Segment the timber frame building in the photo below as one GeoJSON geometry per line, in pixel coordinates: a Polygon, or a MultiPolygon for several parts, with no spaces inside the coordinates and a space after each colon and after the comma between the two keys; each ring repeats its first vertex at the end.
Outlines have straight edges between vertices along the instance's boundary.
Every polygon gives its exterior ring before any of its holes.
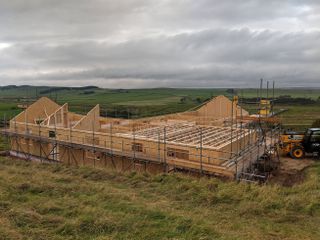
{"type": "Polygon", "coordinates": [[[96,167],[107,167],[122,171],[131,171],[166,172],[178,169],[235,178],[262,154],[260,143],[256,129],[250,127],[250,122],[236,120],[243,116],[248,116],[248,112],[238,106],[236,101],[232,101],[223,96],[218,96],[205,103],[196,110],[175,114],[133,120],[101,117],[99,104],[85,115],[69,112],[67,103],[61,106],[46,97],[42,97],[10,121],[10,126],[1,132],[10,137],[11,145],[10,155],[21,158],[32,160],[58,162],[74,165],[90,165],[96,167]]]}

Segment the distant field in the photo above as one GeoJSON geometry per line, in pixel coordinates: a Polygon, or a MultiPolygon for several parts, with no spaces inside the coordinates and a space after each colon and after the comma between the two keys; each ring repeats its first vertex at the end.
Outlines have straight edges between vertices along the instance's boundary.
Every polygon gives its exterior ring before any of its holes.
{"type": "MultiPolygon", "coordinates": [[[[127,90],[121,89],[102,89],[93,87],[77,88],[62,88],[38,87],[26,87],[0,88],[0,113],[2,119],[5,112],[7,118],[12,117],[21,110],[16,107],[18,103],[30,103],[42,96],[47,96],[61,104],[67,102],[69,103],[70,110],[81,113],[87,113],[95,104],[100,104],[103,115],[112,117],[135,118],[159,115],[184,111],[191,109],[214,96],[221,95],[225,95],[231,98],[230,90],[226,89],[173,89],[169,88],[149,89],[131,89],[127,90]]],[[[284,96],[295,98],[302,98],[311,99],[318,102],[313,104],[284,104],[276,105],[276,109],[286,109],[290,110],[281,115],[285,127],[292,128],[302,129],[310,126],[315,119],[320,118],[320,89],[275,89],[275,97],[284,96]]],[[[257,96],[257,89],[235,89],[236,93],[240,98],[255,99],[257,96]]],[[[253,113],[257,113],[257,105],[243,105],[253,113]]],[[[266,89],[261,93],[265,98],[267,95],[266,89]]],[[[268,95],[272,96],[272,92],[270,89],[268,95]]]]}
{"type": "Polygon", "coordinates": [[[287,107],[288,111],[280,115],[280,118],[285,125],[286,127],[290,128],[299,129],[303,129],[308,127],[312,124],[315,119],[320,119],[320,107],[319,105],[313,106],[281,106],[286,109],[287,107]]]}
{"type": "Polygon", "coordinates": [[[19,113],[21,110],[17,108],[17,103],[9,102],[0,102],[0,116],[1,120],[6,119],[10,119],[19,113]]]}
{"type": "MultiPolygon", "coordinates": [[[[97,97],[105,100],[107,94],[110,98],[113,94],[112,100],[116,102],[123,101],[123,97],[127,96],[129,98],[141,98],[141,100],[150,99],[166,96],[208,96],[222,94],[226,94],[227,89],[221,88],[216,89],[204,88],[195,89],[195,88],[186,89],[172,88],[139,89],[130,89],[126,90],[122,89],[103,89],[97,88],[87,89],[71,88],[54,91],[47,93],[43,93],[53,88],[49,87],[36,87],[28,86],[30,87],[8,88],[0,88],[0,97],[17,97],[34,98],[43,95],[53,98],[64,99],[76,99],[80,100],[89,97],[93,100],[97,97]],[[91,91],[94,93],[85,94],[91,91]],[[113,95],[117,95],[115,99],[113,95]]],[[[320,97],[320,89],[275,89],[275,97],[278,97],[282,95],[289,95],[292,97],[299,97],[316,99],[320,97]]],[[[239,96],[250,97],[257,97],[257,89],[254,88],[250,89],[235,89],[239,96]]],[[[262,92],[263,96],[267,95],[265,88],[262,92]]],[[[272,96],[272,90],[269,88],[269,96],[272,96]]]]}
{"type": "MultiPolygon", "coordinates": [[[[274,96],[276,97],[288,95],[294,98],[305,98],[318,99],[320,96],[320,89],[275,89],[274,96]]],[[[238,90],[240,97],[242,93],[244,97],[257,97],[257,90],[255,89],[245,89],[243,90],[238,90]]],[[[269,98],[273,96],[272,92],[272,88],[271,91],[269,88],[268,94],[269,98]]],[[[261,92],[263,96],[267,96],[267,92],[265,89],[261,92]]]]}
{"type": "MultiPolygon", "coordinates": [[[[284,128],[288,129],[303,130],[306,128],[310,127],[312,124],[316,119],[320,119],[320,105],[318,104],[314,104],[312,105],[276,105],[274,110],[279,111],[283,109],[287,109],[289,111],[286,111],[279,115],[278,116],[283,124],[284,128]]],[[[256,107],[248,106],[244,106],[245,109],[249,109],[251,113],[255,112],[256,111],[256,107]]]]}

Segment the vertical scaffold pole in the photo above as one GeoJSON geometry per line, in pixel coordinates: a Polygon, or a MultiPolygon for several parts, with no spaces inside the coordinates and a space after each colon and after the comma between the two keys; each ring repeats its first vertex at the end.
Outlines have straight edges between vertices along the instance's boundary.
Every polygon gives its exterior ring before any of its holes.
{"type": "Polygon", "coordinates": [[[164,166],[165,170],[164,168],[165,173],[167,173],[167,162],[166,158],[167,156],[166,141],[166,133],[167,135],[166,130],[166,125],[164,128],[164,133],[163,131],[164,137],[164,141],[163,139],[164,143],[164,150],[163,148],[164,152],[164,158],[163,156],[164,162],[164,166]]]}
{"type": "Polygon", "coordinates": [[[39,140],[40,154],[40,160],[42,164],[42,143],[41,130],[40,117],[38,117],[38,130],[39,140]]]}
{"type": "Polygon", "coordinates": [[[161,160],[161,156],[160,149],[161,151],[160,146],[160,129],[158,129],[158,159],[159,163],[161,160]]]}
{"type": "Polygon", "coordinates": [[[272,103],[271,107],[272,113],[272,115],[274,111],[274,107],[275,93],[275,81],[273,81],[272,97],[272,103]]]}
{"type": "MultiPolygon", "coordinates": [[[[57,117],[55,113],[54,118],[54,130],[55,146],[54,146],[56,149],[56,151],[53,158],[54,158],[55,161],[61,160],[59,159],[58,158],[59,151],[58,147],[57,138],[57,134],[56,119],[57,117]]],[[[71,127],[71,125],[69,122],[69,126],[71,127]]]]}
{"type": "MultiPolygon", "coordinates": [[[[245,152],[246,144],[245,138],[246,138],[245,130],[243,128],[243,112],[242,114],[243,109],[241,107],[240,112],[240,151],[241,153],[245,152]],[[245,144],[242,144],[242,140],[243,142],[245,144]]],[[[245,162],[244,155],[243,153],[242,166],[242,172],[245,171],[245,167],[244,162],[245,162]]],[[[251,146],[249,145],[247,145],[247,148],[251,146]]]]}
{"type": "Polygon", "coordinates": [[[27,112],[26,110],[26,115],[25,119],[26,125],[26,135],[25,139],[27,143],[27,160],[30,160],[30,156],[29,145],[29,126],[27,116],[27,112]]]}
{"type": "Polygon", "coordinates": [[[70,165],[71,159],[71,154],[70,156],[72,141],[72,129],[70,125],[69,128],[69,137],[70,145],[67,147],[68,151],[68,165],[70,165]]]}
{"type": "Polygon", "coordinates": [[[236,149],[236,156],[235,161],[236,167],[236,171],[237,181],[239,178],[238,170],[239,171],[238,161],[240,157],[241,153],[241,151],[239,151],[240,147],[239,148],[240,143],[239,134],[237,127],[238,129],[238,125],[236,125],[236,142],[237,140],[236,149]]]}
{"type": "Polygon", "coordinates": [[[258,143],[258,148],[257,161],[260,155],[260,144],[262,131],[261,124],[261,106],[262,92],[263,80],[261,77],[260,82],[259,99],[259,107],[258,122],[259,126],[258,143]]]}
{"type": "Polygon", "coordinates": [[[231,113],[231,121],[230,136],[230,143],[231,141],[230,148],[230,159],[232,159],[233,155],[233,111],[234,99],[232,98],[231,113]]]}
{"type": "Polygon", "coordinates": [[[92,129],[92,139],[93,153],[94,167],[96,166],[96,158],[95,143],[95,114],[93,114],[92,129]]]}
{"type": "Polygon", "coordinates": [[[121,159],[122,161],[122,170],[124,170],[124,158],[125,160],[124,155],[124,140],[121,140],[121,149],[122,155],[121,159]]]}
{"type": "Polygon", "coordinates": [[[110,151],[112,162],[114,161],[113,150],[113,125],[111,121],[110,126],[110,151]]]}
{"type": "Polygon", "coordinates": [[[134,122],[132,128],[133,126],[133,161],[135,161],[136,155],[136,149],[135,134],[136,134],[135,131],[135,125],[134,122]]]}
{"type": "Polygon", "coordinates": [[[29,131],[28,130],[27,117],[27,111],[25,111],[25,134],[27,135],[29,131]]]}
{"type": "Polygon", "coordinates": [[[17,146],[16,147],[18,148],[16,149],[19,154],[20,152],[20,146],[18,142],[17,129],[16,116],[14,119],[14,127],[15,135],[14,139],[15,137],[15,142],[17,146]]]}
{"type": "Polygon", "coordinates": [[[203,132],[201,125],[200,127],[200,171],[202,176],[203,172],[203,134],[202,136],[203,132]]]}

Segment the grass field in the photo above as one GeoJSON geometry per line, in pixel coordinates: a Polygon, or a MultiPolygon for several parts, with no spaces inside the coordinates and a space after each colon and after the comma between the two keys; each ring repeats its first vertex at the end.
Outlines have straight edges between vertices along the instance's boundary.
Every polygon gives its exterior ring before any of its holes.
{"type": "Polygon", "coordinates": [[[289,105],[287,106],[280,106],[280,107],[288,109],[288,111],[280,115],[280,118],[284,124],[287,128],[300,129],[309,128],[316,119],[320,119],[320,105],[307,105],[303,106],[295,105],[289,105]]]}
{"type": "MultiPolygon", "coordinates": [[[[275,106],[275,111],[279,111],[283,109],[287,109],[288,110],[284,112],[278,116],[280,119],[282,123],[284,128],[288,129],[303,130],[310,127],[312,124],[316,119],[320,119],[320,102],[319,104],[303,105],[283,105],[283,104],[275,106]]],[[[244,105],[243,107],[248,110],[252,113],[256,111],[256,106],[253,107],[244,105]]]]}
{"type": "MultiPolygon", "coordinates": [[[[172,88],[136,89],[99,89],[101,88],[91,89],[94,93],[85,94],[86,90],[77,88],[63,89],[61,90],[43,94],[40,92],[50,89],[50,87],[44,87],[23,86],[15,88],[0,87],[0,96],[10,98],[14,97],[27,98],[35,98],[44,95],[54,98],[68,100],[76,98],[80,100],[91,95],[92,99],[101,97],[105,99],[106,95],[111,96],[113,100],[109,99],[107,102],[127,101],[124,98],[142,97],[142,100],[145,100],[147,95],[150,98],[157,98],[160,96],[170,96],[174,95],[187,96],[207,96],[225,94],[227,89],[221,88],[209,89],[211,88],[201,88],[197,89],[193,88],[186,88],[182,89],[172,88]],[[114,94],[118,96],[118,98],[114,98],[114,94]]],[[[306,89],[298,88],[296,89],[275,89],[275,97],[283,95],[289,95],[295,98],[299,97],[317,99],[320,97],[320,89],[306,89]]],[[[235,89],[239,96],[252,97],[257,97],[257,88],[247,89],[235,89]]],[[[267,94],[266,90],[264,89],[262,93],[265,97],[267,94]]],[[[269,96],[272,96],[272,90],[269,89],[269,96]]]]}
{"type": "Polygon", "coordinates": [[[65,167],[61,165],[48,165],[1,158],[0,163],[0,239],[105,239],[268,239],[320,239],[320,164],[315,165],[307,171],[306,178],[303,183],[290,188],[273,185],[258,186],[231,182],[223,182],[217,179],[198,178],[176,174],[151,176],[133,173],[121,174],[103,170],[83,168],[65,167]]]}
{"type": "Polygon", "coordinates": [[[0,110],[1,118],[4,119],[2,118],[10,119],[14,116],[18,114],[21,110],[19,109],[18,108],[16,103],[10,102],[0,102],[0,110]]]}

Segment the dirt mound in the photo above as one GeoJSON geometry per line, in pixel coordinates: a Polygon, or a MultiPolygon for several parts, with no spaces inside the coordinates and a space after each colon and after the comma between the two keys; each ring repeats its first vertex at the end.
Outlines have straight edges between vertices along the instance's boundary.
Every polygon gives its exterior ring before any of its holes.
{"type": "Polygon", "coordinates": [[[305,175],[304,173],[305,169],[314,164],[314,161],[310,159],[301,159],[299,160],[286,157],[282,157],[280,161],[280,168],[276,171],[274,172],[272,176],[269,180],[269,182],[279,184],[283,186],[289,187],[303,182],[305,175]]]}

